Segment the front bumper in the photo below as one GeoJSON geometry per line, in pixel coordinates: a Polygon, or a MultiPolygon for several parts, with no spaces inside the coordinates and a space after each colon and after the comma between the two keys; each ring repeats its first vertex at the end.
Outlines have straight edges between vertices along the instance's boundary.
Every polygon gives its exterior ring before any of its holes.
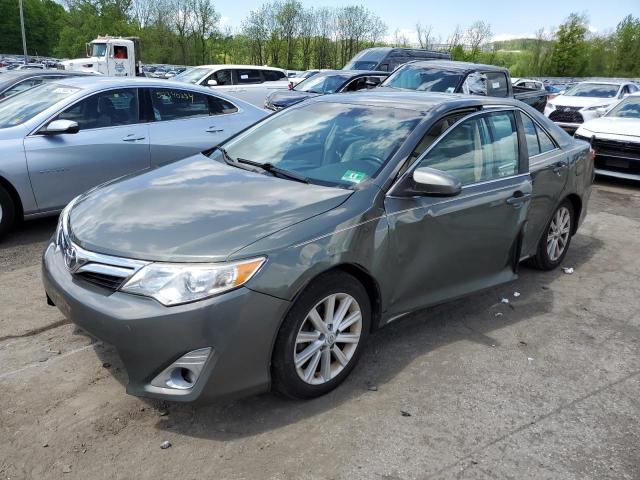
{"type": "Polygon", "coordinates": [[[66,267],[61,253],[51,243],[45,251],[42,265],[44,286],[47,294],[66,317],[92,335],[114,346],[123,362],[128,374],[127,394],[176,401],[189,401],[231,396],[243,396],[268,390],[270,382],[270,364],[272,348],[279,326],[289,306],[289,302],[242,287],[209,299],[172,307],[165,307],[153,299],[105,289],[74,278],[66,267]],[[211,346],[212,352],[193,388],[186,390],[162,388],[151,385],[152,379],[185,353],[211,346]]]}

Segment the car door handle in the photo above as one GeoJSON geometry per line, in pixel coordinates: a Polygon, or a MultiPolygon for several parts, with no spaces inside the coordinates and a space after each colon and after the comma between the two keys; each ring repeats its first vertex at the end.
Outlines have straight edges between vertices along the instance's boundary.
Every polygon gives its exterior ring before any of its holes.
{"type": "Polygon", "coordinates": [[[530,199],[531,195],[532,194],[526,194],[520,191],[516,191],[512,196],[506,199],[506,203],[513,206],[518,207],[530,199]]]}
{"type": "Polygon", "coordinates": [[[564,162],[557,162],[553,167],[553,172],[557,174],[559,174],[561,173],[563,169],[567,167],[567,164],[564,162]]]}
{"type": "Polygon", "coordinates": [[[221,129],[214,126],[208,127],[205,131],[209,133],[217,133],[225,131],[223,130],[225,129],[221,129]]]}
{"type": "Polygon", "coordinates": [[[135,134],[131,134],[122,138],[122,141],[130,142],[134,141],[143,140],[146,138],[144,136],[140,137],[141,136],[135,136],[135,134]]]}

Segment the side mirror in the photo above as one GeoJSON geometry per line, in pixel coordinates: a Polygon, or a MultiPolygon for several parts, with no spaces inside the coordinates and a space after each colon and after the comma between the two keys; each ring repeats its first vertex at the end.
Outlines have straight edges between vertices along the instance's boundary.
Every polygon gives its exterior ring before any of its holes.
{"type": "Polygon", "coordinates": [[[47,125],[45,129],[41,130],[40,134],[41,133],[45,135],[70,134],[74,134],[79,132],[79,126],[77,122],[69,120],[54,120],[47,125]]]}
{"type": "Polygon", "coordinates": [[[217,86],[218,84],[219,83],[215,80],[208,80],[207,83],[208,86],[217,86]]]}
{"type": "Polygon", "coordinates": [[[410,197],[417,196],[452,197],[457,196],[461,191],[462,186],[460,179],[454,175],[446,172],[428,167],[417,168],[411,175],[406,175],[403,179],[393,190],[390,194],[394,196],[410,197]]]}
{"type": "Polygon", "coordinates": [[[607,112],[607,108],[605,107],[600,107],[596,109],[596,113],[600,116],[602,116],[606,114],[607,112]]]}

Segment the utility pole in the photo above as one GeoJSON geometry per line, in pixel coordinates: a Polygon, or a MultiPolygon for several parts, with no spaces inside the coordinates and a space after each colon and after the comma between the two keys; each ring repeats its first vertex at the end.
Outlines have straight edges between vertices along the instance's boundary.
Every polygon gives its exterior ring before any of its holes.
{"type": "Polygon", "coordinates": [[[22,42],[23,44],[24,62],[26,65],[28,62],[27,57],[27,53],[26,40],[24,23],[23,4],[22,0],[19,0],[20,22],[21,22],[22,42]]]}

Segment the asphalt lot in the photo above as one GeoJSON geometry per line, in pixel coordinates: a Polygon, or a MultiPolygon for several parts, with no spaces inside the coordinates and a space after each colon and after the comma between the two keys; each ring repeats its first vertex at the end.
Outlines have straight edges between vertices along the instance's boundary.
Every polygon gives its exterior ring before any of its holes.
{"type": "Polygon", "coordinates": [[[518,281],[416,314],[374,334],[359,364],[345,384],[327,396],[308,402],[287,401],[271,394],[205,406],[166,405],[125,395],[126,375],[114,350],[76,331],[55,308],[46,305],[39,272],[40,254],[55,225],[55,218],[25,223],[0,246],[0,478],[157,479],[411,479],[415,478],[596,479],[640,479],[640,185],[599,181],[592,194],[587,221],[573,241],[564,265],[575,268],[573,275],[558,271],[543,273],[523,267],[518,281]],[[166,439],[172,448],[159,448],[166,439]]]}

